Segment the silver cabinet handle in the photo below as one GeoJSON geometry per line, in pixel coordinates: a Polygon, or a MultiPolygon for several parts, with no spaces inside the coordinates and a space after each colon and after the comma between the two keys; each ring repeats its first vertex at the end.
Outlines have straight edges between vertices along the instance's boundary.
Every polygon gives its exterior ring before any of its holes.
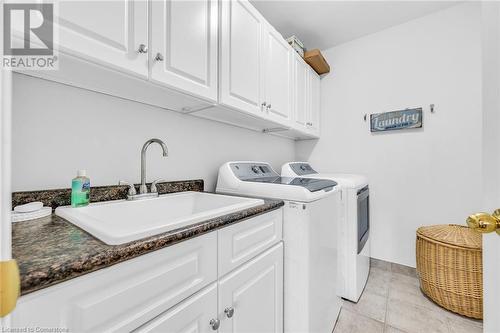
{"type": "Polygon", "coordinates": [[[234,313],[234,308],[232,307],[227,307],[224,311],[225,315],[226,313],[227,318],[229,318],[233,317],[234,313]]]}
{"type": "Polygon", "coordinates": [[[164,60],[164,59],[161,53],[157,53],[154,59],[154,60],[159,61],[160,61],[160,62],[164,60]]]}
{"type": "Polygon", "coordinates": [[[140,44],[139,47],[138,52],[141,53],[147,53],[148,51],[148,47],[144,44],[140,44]]]}
{"type": "Polygon", "coordinates": [[[220,320],[218,319],[211,319],[209,323],[209,324],[213,330],[217,330],[219,328],[220,324],[220,320]]]}
{"type": "Polygon", "coordinates": [[[158,183],[165,182],[165,180],[163,179],[160,179],[153,181],[150,188],[150,192],[152,193],[156,193],[158,192],[157,185],[158,183]]]}
{"type": "Polygon", "coordinates": [[[265,101],[261,103],[261,107],[264,108],[265,108],[267,104],[265,101]]]}
{"type": "Polygon", "coordinates": [[[124,185],[129,186],[128,193],[129,197],[130,196],[136,195],[136,190],[134,185],[122,180],[120,180],[119,183],[119,185],[124,185]]]}
{"type": "Polygon", "coordinates": [[[267,105],[267,110],[270,110],[272,107],[272,105],[270,104],[267,105]]]}

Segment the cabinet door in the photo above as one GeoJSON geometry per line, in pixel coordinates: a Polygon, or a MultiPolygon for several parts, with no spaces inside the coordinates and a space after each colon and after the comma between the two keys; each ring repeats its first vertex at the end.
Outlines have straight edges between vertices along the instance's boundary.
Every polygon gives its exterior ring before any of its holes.
{"type": "Polygon", "coordinates": [[[277,31],[270,27],[264,30],[264,45],[265,57],[264,55],[265,69],[264,78],[265,94],[266,110],[270,117],[277,119],[278,121],[286,123],[290,117],[292,101],[292,73],[291,54],[292,50],[288,44],[277,31]]]}
{"type": "Polygon", "coordinates": [[[221,317],[219,332],[223,333],[254,332],[264,333],[269,332],[283,332],[283,242],[276,245],[221,279],[219,283],[219,313],[221,317]],[[230,317],[226,309],[234,311],[230,317]]]}
{"type": "Polygon", "coordinates": [[[295,126],[301,129],[305,129],[307,120],[308,100],[307,96],[308,94],[308,89],[309,85],[308,81],[308,70],[305,63],[301,60],[298,56],[294,55],[294,103],[294,118],[295,126]]]}
{"type": "Polygon", "coordinates": [[[310,132],[314,135],[319,136],[320,108],[320,93],[321,95],[320,77],[313,70],[309,70],[309,81],[308,79],[309,86],[307,90],[309,99],[308,104],[307,120],[306,124],[310,132]]]}
{"type": "Polygon", "coordinates": [[[177,305],[167,311],[136,330],[132,331],[135,333],[154,333],[152,332],[163,333],[204,332],[208,333],[213,331],[210,325],[210,321],[217,318],[217,284],[215,283],[206,288],[177,305]]]}
{"type": "Polygon", "coordinates": [[[234,0],[232,1],[221,1],[221,47],[220,62],[221,66],[220,85],[220,103],[254,115],[262,115],[262,87],[263,83],[262,72],[262,28],[265,22],[263,18],[253,6],[247,0],[234,0]]]}
{"type": "Polygon", "coordinates": [[[178,0],[152,0],[151,5],[151,67],[151,76],[152,80],[213,101],[217,101],[217,55],[218,5],[217,0],[196,0],[192,1],[178,0]]]}
{"type": "Polygon", "coordinates": [[[59,47],[61,51],[77,56],[86,60],[90,60],[102,65],[145,77],[148,75],[148,54],[138,52],[141,44],[148,47],[148,8],[146,0],[111,0],[109,1],[62,1],[58,2],[59,47]]]}

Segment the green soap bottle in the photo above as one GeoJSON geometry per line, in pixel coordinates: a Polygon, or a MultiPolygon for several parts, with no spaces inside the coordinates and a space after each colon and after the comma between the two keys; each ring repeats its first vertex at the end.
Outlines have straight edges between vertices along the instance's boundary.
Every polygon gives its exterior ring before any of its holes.
{"type": "Polygon", "coordinates": [[[78,170],[77,177],[72,180],[71,204],[72,207],[78,207],[87,206],[90,201],[90,179],[86,175],[86,170],[78,170]]]}

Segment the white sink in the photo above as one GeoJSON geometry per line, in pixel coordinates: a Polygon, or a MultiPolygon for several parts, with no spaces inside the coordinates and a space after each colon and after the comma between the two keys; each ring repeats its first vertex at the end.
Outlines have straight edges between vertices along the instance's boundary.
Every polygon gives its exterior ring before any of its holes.
{"type": "Polygon", "coordinates": [[[156,198],[133,201],[121,200],[97,203],[92,203],[85,207],[73,208],[69,206],[57,207],[55,214],[67,220],[86,231],[107,244],[112,245],[122,244],[187,226],[202,221],[263,204],[264,200],[197,192],[181,192],[177,193],[162,195],[156,198]]]}

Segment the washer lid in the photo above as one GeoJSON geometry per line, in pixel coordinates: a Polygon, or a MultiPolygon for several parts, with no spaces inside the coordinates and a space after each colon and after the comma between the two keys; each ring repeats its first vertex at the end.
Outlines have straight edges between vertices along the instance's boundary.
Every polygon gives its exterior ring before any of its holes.
{"type": "Polygon", "coordinates": [[[276,176],[269,177],[253,178],[242,180],[248,182],[252,182],[274,184],[295,186],[299,186],[304,188],[312,192],[323,190],[326,192],[331,191],[336,185],[337,187],[337,182],[327,179],[303,178],[296,178],[284,177],[276,176]]]}
{"type": "Polygon", "coordinates": [[[368,181],[367,177],[358,174],[328,173],[321,173],[313,175],[315,178],[328,179],[336,181],[340,185],[345,188],[360,188],[368,185],[368,181]]]}
{"type": "Polygon", "coordinates": [[[255,197],[268,198],[301,202],[311,202],[332,196],[334,198],[334,194],[339,192],[340,188],[335,181],[327,179],[319,179],[316,177],[281,177],[267,162],[247,161],[234,161],[223,164],[219,169],[216,191],[219,193],[232,194],[255,197]]]}
{"type": "Polygon", "coordinates": [[[368,185],[368,180],[365,176],[358,174],[336,173],[319,173],[313,169],[311,165],[307,162],[290,162],[282,165],[281,175],[285,177],[299,177],[321,179],[327,179],[332,180],[336,182],[344,188],[351,188],[356,189],[364,187],[368,185]]]}

